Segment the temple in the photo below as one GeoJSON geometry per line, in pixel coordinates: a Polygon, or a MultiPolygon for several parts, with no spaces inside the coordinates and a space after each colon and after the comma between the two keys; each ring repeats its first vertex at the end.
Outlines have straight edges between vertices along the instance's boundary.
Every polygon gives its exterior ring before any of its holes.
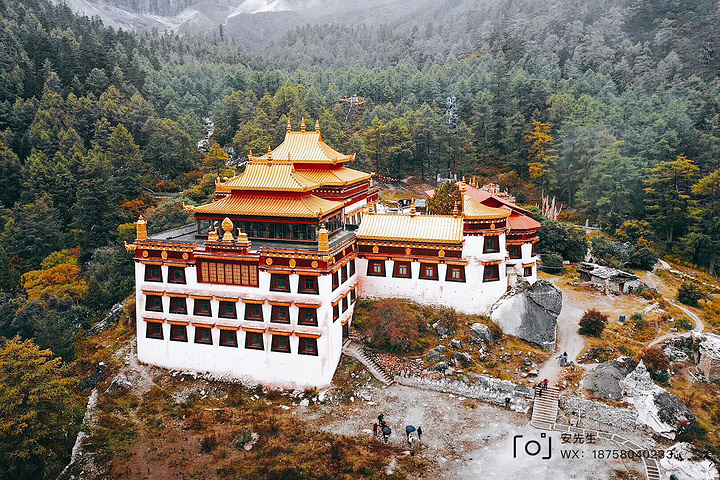
{"type": "Polygon", "coordinates": [[[285,387],[323,387],[330,383],[338,364],[357,298],[407,298],[423,303],[449,306],[466,313],[485,313],[520,276],[531,282],[536,280],[535,250],[539,224],[527,216],[527,212],[501,196],[461,183],[462,200],[451,215],[418,215],[413,208],[409,215],[383,215],[372,213],[380,195],[371,175],[345,166],[356,158],[339,153],[324,142],[318,122],[310,132],[302,121],[299,131],[294,131],[289,121],[284,142],[263,156],[250,155],[246,169],[239,175],[217,183],[214,201],[205,205],[183,207],[194,215],[195,224],[149,236],[144,218],[137,221],[137,240],[127,247],[136,257],[137,358],[143,362],[171,369],[193,370],[285,387]]]}

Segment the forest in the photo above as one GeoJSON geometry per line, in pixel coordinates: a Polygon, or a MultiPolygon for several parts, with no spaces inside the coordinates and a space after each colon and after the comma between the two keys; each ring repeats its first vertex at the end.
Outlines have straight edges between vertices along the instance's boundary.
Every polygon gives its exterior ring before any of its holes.
{"type": "MultiPolygon", "coordinates": [[[[359,155],[355,168],[372,171],[391,182],[409,178],[434,185],[438,176],[476,176],[514,191],[520,203],[533,205],[546,193],[565,203],[568,221],[597,224],[610,234],[632,232],[656,251],[716,272],[720,245],[720,37],[715,26],[720,18],[716,2],[708,1],[551,2],[547,8],[525,0],[480,3],[449,0],[423,12],[396,18],[394,23],[339,23],[299,26],[257,53],[243,50],[220,29],[199,37],[117,31],[44,0],[0,0],[0,336],[14,340],[6,345],[36,359],[61,390],[67,388],[61,371],[77,358],[77,338],[133,291],[133,264],[122,243],[134,239],[134,221],[144,212],[154,232],[188,221],[179,204],[204,202],[212,193],[216,176],[228,174],[250,151],[263,152],[281,142],[287,121],[319,120],[327,142],[338,150],[359,155]],[[205,116],[213,119],[216,131],[208,152],[197,150],[205,116]],[[360,106],[341,101],[354,94],[365,100],[360,106]]],[[[0,456],[0,476],[52,476],[67,458],[72,428],[61,435],[40,436],[38,442],[0,456]]],[[[17,352],[0,355],[0,376],[8,375],[17,352]]],[[[48,425],[68,420],[51,411],[48,425]]]]}

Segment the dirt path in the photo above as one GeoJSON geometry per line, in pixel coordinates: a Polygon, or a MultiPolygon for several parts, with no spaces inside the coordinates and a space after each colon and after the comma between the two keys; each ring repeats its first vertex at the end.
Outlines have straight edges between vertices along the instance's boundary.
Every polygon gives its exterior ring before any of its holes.
{"type": "MultiPolygon", "coordinates": [[[[571,293],[563,289],[562,309],[560,314],[557,319],[557,340],[556,353],[567,352],[569,360],[576,361],[578,356],[584,347],[584,339],[578,332],[579,322],[584,312],[577,304],[572,297],[571,293]]],[[[558,366],[557,355],[553,355],[542,367],[538,374],[538,379],[543,379],[547,378],[551,383],[555,383],[559,378],[562,367],[558,366]]],[[[556,287],[558,278],[554,278],[550,280],[556,287]]]]}

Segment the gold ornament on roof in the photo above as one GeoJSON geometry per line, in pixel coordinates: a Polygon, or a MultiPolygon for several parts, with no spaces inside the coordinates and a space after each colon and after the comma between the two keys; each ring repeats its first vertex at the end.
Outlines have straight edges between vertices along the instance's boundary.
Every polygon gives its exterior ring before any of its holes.
{"type": "Polygon", "coordinates": [[[319,133],[320,133],[320,125],[319,120],[320,119],[316,120],[315,129],[316,132],[319,133]]]}
{"type": "Polygon", "coordinates": [[[291,121],[288,117],[287,128],[287,132],[291,132],[292,131],[291,122],[291,121]]]}
{"type": "MultiPolygon", "coordinates": [[[[185,212],[194,212],[195,208],[196,207],[192,205],[188,205],[183,202],[182,203],[182,207],[185,212]]],[[[217,183],[219,183],[218,181],[217,183]]]]}
{"type": "Polygon", "coordinates": [[[224,233],[222,240],[225,241],[233,241],[234,237],[232,233],[234,226],[233,222],[227,217],[223,221],[221,225],[224,233]]]}
{"type": "Polygon", "coordinates": [[[455,217],[459,216],[460,212],[459,211],[459,202],[455,201],[454,204],[453,213],[452,213],[455,217]]]}
{"type": "Polygon", "coordinates": [[[306,126],[304,117],[302,117],[301,122],[301,132],[306,132],[306,126]]]}
{"type": "Polygon", "coordinates": [[[318,232],[318,251],[325,252],[329,251],[329,234],[324,223],[318,232]]]}
{"type": "Polygon", "coordinates": [[[295,259],[291,259],[289,262],[289,266],[292,268],[295,268],[296,264],[296,260],[295,259]]]}
{"type": "Polygon", "coordinates": [[[410,211],[410,215],[412,216],[416,216],[417,214],[417,212],[415,204],[415,199],[412,199],[412,201],[410,211]]]}
{"type": "Polygon", "coordinates": [[[147,230],[147,223],[143,215],[140,216],[136,223],[136,240],[141,241],[148,239],[147,230]]]}
{"type": "Polygon", "coordinates": [[[219,239],[217,228],[217,227],[209,231],[208,236],[208,241],[218,241],[219,239]]]}

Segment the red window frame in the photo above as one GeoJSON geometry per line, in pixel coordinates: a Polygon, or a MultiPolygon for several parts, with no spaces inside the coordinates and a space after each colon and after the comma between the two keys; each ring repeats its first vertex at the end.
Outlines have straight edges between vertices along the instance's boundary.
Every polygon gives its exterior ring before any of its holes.
{"type": "Polygon", "coordinates": [[[352,289],[350,292],[351,304],[355,302],[356,298],[356,289],[352,289]]]}
{"type": "Polygon", "coordinates": [[[237,337],[237,333],[235,330],[231,330],[221,329],[220,334],[219,345],[221,346],[234,347],[238,347],[237,337]]]}
{"type": "Polygon", "coordinates": [[[184,325],[172,325],[171,323],[170,330],[170,341],[188,342],[187,333],[187,327],[184,325]]]}
{"type": "Polygon", "coordinates": [[[280,305],[272,305],[271,312],[271,322],[276,323],[290,324],[290,315],[288,306],[280,305]]]}
{"type": "Polygon", "coordinates": [[[355,260],[354,258],[350,260],[349,265],[349,276],[352,277],[356,272],[356,267],[355,260]]]}
{"type": "Polygon", "coordinates": [[[155,312],[163,312],[162,295],[146,295],[146,306],[145,310],[155,312]],[[158,302],[159,305],[154,304],[153,302],[158,302]]]}
{"type": "Polygon", "coordinates": [[[285,274],[271,274],[271,281],[270,290],[280,292],[290,292],[290,288],[289,275],[285,274]],[[281,286],[280,283],[284,283],[284,286],[281,286]]]}
{"type": "Polygon", "coordinates": [[[150,338],[163,340],[164,339],[162,323],[156,322],[147,322],[146,334],[146,338],[150,338]]]}
{"type": "Polygon", "coordinates": [[[337,304],[333,305],[333,321],[335,321],[339,318],[340,314],[340,310],[339,301],[337,304]]]}
{"type": "Polygon", "coordinates": [[[169,313],[178,314],[187,314],[187,305],[186,298],[182,297],[170,297],[169,313]]]}
{"type": "Polygon", "coordinates": [[[317,356],[318,354],[317,343],[317,339],[315,338],[299,337],[298,353],[304,355],[308,355],[317,356]]]}
{"type": "Polygon", "coordinates": [[[341,283],[345,283],[348,279],[348,273],[347,264],[345,265],[343,265],[340,270],[341,274],[341,283]]]}
{"type": "Polygon", "coordinates": [[[527,267],[523,267],[523,277],[531,277],[532,275],[533,267],[531,266],[527,267]]]}
{"type": "Polygon", "coordinates": [[[194,309],[193,314],[199,316],[212,316],[211,302],[207,299],[194,299],[194,309]]]}
{"type": "Polygon", "coordinates": [[[339,271],[335,271],[331,276],[332,280],[332,289],[333,291],[338,288],[339,284],[339,271]]]}
{"type": "Polygon", "coordinates": [[[160,265],[151,265],[147,264],[145,267],[145,281],[154,282],[163,282],[162,275],[162,269],[160,265]]]}
{"type": "Polygon", "coordinates": [[[498,253],[500,248],[499,236],[493,235],[484,235],[484,240],[483,253],[498,253]]]}
{"type": "Polygon", "coordinates": [[[537,254],[537,241],[536,243],[532,243],[531,254],[531,256],[536,256],[537,254]]]}
{"type": "Polygon", "coordinates": [[[346,295],[342,300],[342,312],[344,313],[348,308],[349,307],[348,296],[346,295]]]}
{"type": "Polygon", "coordinates": [[[393,277],[404,278],[411,278],[412,274],[411,273],[411,262],[399,261],[395,261],[393,268],[393,277]],[[405,266],[406,273],[401,273],[401,268],[405,266]]]}
{"type": "Polygon", "coordinates": [[[427,263],[420,263],[420,274],[419,278],[424,279],[435,280],[439,280],[438,271],[439,269],[437,264],[427,263]]]}
{"type": "Polygon", "coordinates": [[[317,277],[308,275],[300,275],[298,286],[298,293],[309,294],[319,294],[319,291],[317,277]],[[309,282],[312,282],[312,287],[308,288],[309,282]]]}
{"type": "Polygon", "coordinates": [[[484,265],[483,272],[483,282],[499,281],[500,278],[499,273],[499,265],[495,264],[496,265],[484,265]]]}
{"type": "Polygon", "coordinates": [[[313,308],[306,308],[300,307],[298,313],[298,325],[318,326],[317,309],[313,308]]]}
{"type": "Polygon", "coordinates": [[[245,315],[244,317],[246,320],[263,321],[263,310],[261,304],[247,303],[246,302],[245,315]],[[256,307],[259,311],[259,314],[254,314],[253,311],[256,307]]]}
{"type": "Polygon", "coordinates": [[[212,345],[212,337],[211,328],[207,327],[195,327],[195,340],[194,338],[195,343],[212,345]]]}
{"type": "Polygon", "coordinates": [[[246,332],[246,336],[245,347],[247,349],[264,350],[264,334],[256,332],[246,332]]]}
{"type": "Polygon", "coordinates": [[[168,277],[168,283],[184,284],[186,283],[185,268],[183,267],[174,267],[170,266],[168,272],[169,272],[168,277]]]}
{"type": "Polygon", "coordinates": [[[236,319],[237,315],[236,302],[220,301],[219,306],[218,316],[222,318],[229,318],[236,319]],[[227,307],[231,307],[229,312],[227,307]]]}
{"type": "Polygon", "coordinates": [[[447,265],[446,281],[461,282],[465,282],[465,270],[463,265],[447,265]],[[459,276],[454,276],[452,272],[459,272],[459,276]]]}
{"type": "Polygon", "coordinates": [[[271,341],[271,351],[276,352],[291,353],[290,341],[290,337],[285,335],[277,335],[273,334],[271,341]]]}
{"type": "Polygon", "coordinates": [[[385,260],[368,260],[368,267],[367,276],[373,276],[384,277],[386,276],[385,267],[385,260]]]}
{"type": "Polygon", "coordinates": [[[512,246],[508,246],[508,250],[509,258],[512,259],[520,259],[522,256],[521,250],[521,246],[519,245],[510,245],[512,246]]]}

